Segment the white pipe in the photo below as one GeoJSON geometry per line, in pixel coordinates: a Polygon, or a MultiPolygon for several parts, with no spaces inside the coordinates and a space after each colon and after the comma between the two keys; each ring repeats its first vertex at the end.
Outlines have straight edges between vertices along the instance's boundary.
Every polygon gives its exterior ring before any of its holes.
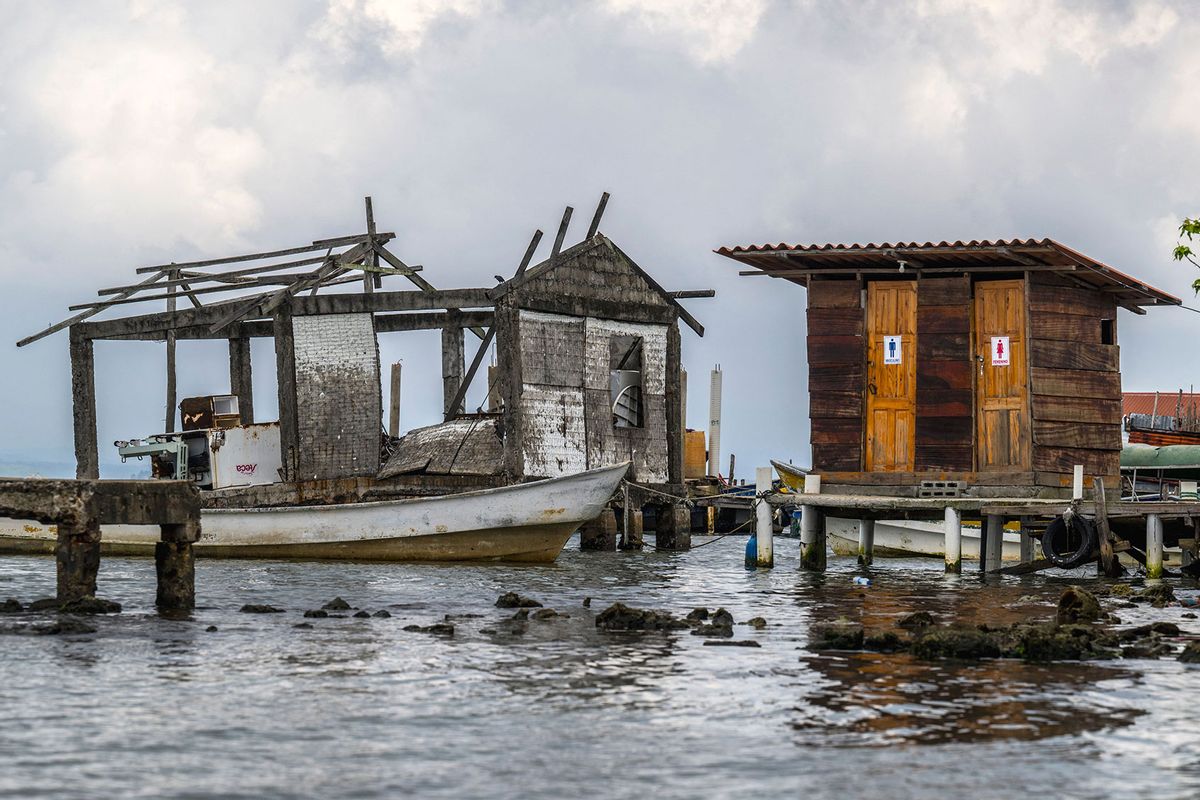
{"type": "Polygon", "coordinates": [[[871,519],[861,519],[858,523],[859,540],[858,557],[858,562],[864,566],[870,566],[873,562],[873,554],[874,532],[875,520],[871,519]]]}
{"type": "Polygon", "coordinates": [[[1149,514],[1146,518],[1146,574],[1148,579],[1161,579],[1163,572],[1163,529],[1161,519],[1158,514],[1149,514]]]}
{"type": "Polygon", "coordinates": [[[720,458],[720,446],[722,390],[722,374],[719,365],[711,371],[710,384],[710,407],[708,461],[708,475],[715,476],[720,474],[721,463],[720,458]]]}
{"type": "Polygon", "coordinates": [[[764,495],[771,491],[773,469],[769,467],[757,467],[756,472],[756,526],[757,548],[757,565],[761,567],[773,567],[773,533],[772,510],[764,495]]]}
{"type": "Polygon", "coordinates": [[[944,515],[945,559],[945,572],[950,573],[961,573],[961,551],[962,537],[961,514],[956,508],[946,507],[944,515]]]}

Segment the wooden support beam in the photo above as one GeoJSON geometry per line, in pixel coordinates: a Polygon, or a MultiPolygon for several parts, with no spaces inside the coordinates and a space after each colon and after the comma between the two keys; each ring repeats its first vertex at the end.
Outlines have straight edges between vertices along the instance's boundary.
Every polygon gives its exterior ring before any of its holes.
{"type": "Polygon", "coordinates": [[[1093,491],[1095,503],[1095,519],[1099,542],[1100,557],[1098,563],[1098,568],[1101,575],[1111,578],[1119,577],[1123,571],[1113,550],[1112,533],[1110,527],[1104,483],[1102,477],[1096,476],[1093,480],[1093,491]]]}
{"type": "MultiPolygon", "coordinates": [[[[22,347],[91,317],[108,307],[108,304],[102,304],[48,327],[37,333],[20,340],[16,343],[18,347],[22,347]]],[[[132,288],[118,295],[114,300],[121,300],[135,293],[140,288],[156,283],[167,274],[165,270],[159,270],[138,285],[138,288],[132,288]]]]}
{"type": "Polygon", "coordinates": [[[552,250],[550,256],[550,261],[554,262],[560,254],[562,247],[570,222],[573,211],[573,207],[567,206],[564,211],[552,250]]]}
{"type": "MultiPolygon", "coordinates": [[[[460,413],[465,390],[463,377],[465,357],[463,327],[452,324],[441,330],[442,371],[444,412],[445,418],[449,419],[460,413]]],[[[450,317],[453,323],[453,311],[450,317]]]]}
{"type": "Polygon", "coordinates": [[[351,294],[294,298],[294,313],[299,315],[338,313],[362,313],[384,311],[398,311],[448,309],[489,308],[493,305],[486,289],[454,289],[429,291],[377,292],[371,295],[351,294]]]}
{"type": "MultiPolygon", "coordinates": [[[[142,274],[173,269],[191,269],[233,263],[239,263],[270,258],[283,257],[367,242],[370,237],[366,234],[355,235],[314,241],[309,245],[293,248],[199,261],[173,263],[150,267],[143,267],[135,270],[136,274],[142,274]]],[[[394,238],[395,234],[391,232],[375,234],[374,240],[378,242],[386,242],[394,238]]]]}
{"type": "Polygon", "coordinates": [[[70,332],[70,354],[72,387],[74,443],[76,460],[76,477],[80,479],[99,479],[97,436],[96,403],[94,372],[94,354],[92,341],[82,336],[76,327],[72,326],[70,332]]]}
{"type": "MultiPolygon", "coordinates": [[[[166,396],[165,421],[164,432],[173,433],[175,429],[175,409],[177,397],[176,350],[177,344],[175,331],[173,327],[167,331],[165,338],[166,352],[165,370],[166,374],[166,396]]],[[[176,311],[176,287],[172,286],[168,288],[167,313],[173,318],[176,311]]],[[[177,277],[178,271],[172,270],[169,276],[173,278],[177,277]]]]}
{"type": "Polygon", "coordinates": [[[272,319],[275,344],[280,435],[283,481],[295,480],[298,449],[298,420],[294,341],[291,307],[286,304],[278,309],[272,319]]]}
{"type": "Polygon", "coordinates": [[[672,291],[667,293],[673,298],[678,299],[709,298],[715,297],[716,293],[714,289],[706,289],[702,290],[688,290],[672,291]]]}
{"type": "MultiPolygon", "coordinates": [[[[374,249],[376,232],[373,211],[372,198],[368,196],[364,198],[366,222],[368,235],[367,243],[370,247],[366,264],[377,267],[378,257],[374,249]]],[[[363,278],[363,291],[369,294],[373,292],[379,279],[368,271],[364,271],[363,278]]]]}
{"type": "Polygon", "coordinates": [[[254,423],[252,380],[252,367],[250,339],[247,335],[228,339],[230,383],[230,393],[238,397],[239,410],[242,424],[247,425],[254,423]]]}
{"type": "MultiPolygon", "coordinates": [[[[401,271],[408,270],[405,276],[424,292],[431,293],[439,291],[431,283],[413,272],[411,268],[384,247],[376,247],[375,252],[394,268],[401,271]]],[[[481,340],[486,334],[481,327],[476,326],[469,329],[481,340]]]]}
{"type": "MultiPolygon", "coordinates": [[[[156,283],[154,288],[164,287],[188,283],[197,284],[220,282],[236,285],[252,285],[249,280],[251,276],[266,274],[324,262],[329,256],[328,254],[303,259],[262,266],[252,267],[217,273],[206,273],[184,270],[176,270],[181,277],[156,283]]],[[[137,289],[141,285],[126,285],[99,289],[97,294],[101,296],[116,294],[133,289],[137,289]]]]}
{"type": "Polygon", "coordinates": [[[592,239],[598,232],[600,223],[610,196],[608,192],[603,192],[594,214],[592,221],[589,227],[586,239],[592,239]]]}

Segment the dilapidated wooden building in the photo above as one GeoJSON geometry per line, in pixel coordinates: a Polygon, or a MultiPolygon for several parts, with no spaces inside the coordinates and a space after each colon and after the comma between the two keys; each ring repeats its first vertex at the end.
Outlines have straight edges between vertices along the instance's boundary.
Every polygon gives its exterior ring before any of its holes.
{"type": "Polygon", "coordinates": [[[1054,495],[1070,486],[1074,465],[1082,465],[1087,476],[1103,476],[1116,487],[1121,445],[1121,385],[1117,314],[1120,307],[1142,315],[1146,306],[1180,304],[1180,300],[1052,240],[1029,240],[849,245],[766,245],[727,247],[716,251],[752,268],[740,274],[779,277],[807,288],[809,406],[813,467],[830,491],[917,494],[925,481],[958,482],[953,491],[995,496],[1054,495]]]}

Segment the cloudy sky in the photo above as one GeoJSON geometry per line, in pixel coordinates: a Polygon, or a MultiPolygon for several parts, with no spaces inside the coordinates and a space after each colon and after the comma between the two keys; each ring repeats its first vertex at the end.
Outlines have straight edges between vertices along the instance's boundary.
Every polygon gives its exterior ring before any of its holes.
{"type": "MultiPolygon", "coordinates": [[[[534,228],[552,233],[565,204],[579,210],[568,244],[580,238],[601,191],[613,193],[602,229],[670,289],[716,288],[717,299],[686,301],[708,329],[703,340],[684,330],[684,360],[690,372],[689,425],[705,426],[708,369],[724,366],[726,412],[723,449],[748,467],[775,456],[808,462],[802,289],[787,283],[736,277],[738,265],[710,253],[717,246],[772,241],[832,242],[1050,236],[1190,300],[1192,274],[1169,259],[1180,217],[1200,213],[1200,22],[1191,3],[1036,0],[884,0],[873,2],[774,0],[356,0],[181,3],[151,0],[23,3],[0,1],[0,341],[4,413],[0,420],[0,463],[70,462],[72,445],[66,333],[18,350],[12,344],[145,264],[290,246],[362,230],[362,196],[373,195],[380,228],[398,233],[392,248],[442,288],[483,285],[514,268],[534,228]]],[[[108,441],[156,432],[162,425],[163,348],[150,342],[97,345],[101,460],[112,460],[108,441]]],[[[1200,315],[1165,308],[1140,318],[1122,311],[1121,336],[1126,389],[1172,389],[1200,382],[1187,348],[1200,337],[1200,315]]],[[[440,409],[437,334],[384,336],[383,358],[405,361],[405,426],[433,423],[440,409]]],[[[227,390],[224,344],[187,343],[180,346],[180,397],[227,390]]],[[[273,353],[263,341],[254,350],[257,415],[273,415],[273,353]]]]}

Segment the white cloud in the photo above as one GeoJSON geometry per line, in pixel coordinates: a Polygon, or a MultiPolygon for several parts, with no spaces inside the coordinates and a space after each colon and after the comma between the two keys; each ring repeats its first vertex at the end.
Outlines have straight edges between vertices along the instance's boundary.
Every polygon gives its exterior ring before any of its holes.
{"type": "Polygon", "coordinates": [[[731,60],[749,43],[766,8],[766,0],[605,0],[604,6],[610,13],[632,17],[655,38],[657,45],[681,44],[689,55],[701,64],[710,64],[731,60]]]}
{"type": "Polygon", "coordinates": [[[495,7],[493,0],[330,0],[325,18],[314,29],[314,35],[329,45],[343,57],[349,57],[357,46],[374,39],[385,56],[409,55],[420,48],[432,26],[447,18],[473,18],[495,7]]]}

